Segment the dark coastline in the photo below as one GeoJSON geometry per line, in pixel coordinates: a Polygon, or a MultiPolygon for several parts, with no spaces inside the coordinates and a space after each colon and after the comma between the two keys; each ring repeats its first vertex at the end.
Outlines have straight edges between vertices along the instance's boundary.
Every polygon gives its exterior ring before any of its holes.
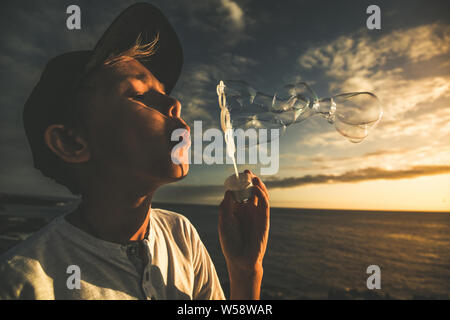
{"type": "Polygon", "coordinates": [[[50,207],[57,206],[64,206],[74,202],[78,201],[78,199],[74,197],[56,197],[36,195],[14,194],[0,193],[0,210],[5,210],[5,205],[18,205],[41,206],[46,206],[50,207]]]}

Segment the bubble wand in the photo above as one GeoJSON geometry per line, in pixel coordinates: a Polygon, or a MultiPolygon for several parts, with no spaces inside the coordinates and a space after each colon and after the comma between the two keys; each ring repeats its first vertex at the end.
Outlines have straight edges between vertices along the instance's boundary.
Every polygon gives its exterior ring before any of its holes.
{"type": "Polygon", "coordinates": [[[231,190],[235,201],[240,203],[245,202],[251,197],[253,184],[251,182],[251,178],[249,174],[245,173],[240,174],[238,171],[235,157],[236,149],[234,142],[230,113],[227,107],[225,92],[225,86],[222,80],[217,87],[217,92],[219,104],[221,111],[220,117],[221,127],[224,133],[226,148],[226,153],[233,161],[235,174],[228,177],[224,182],[225,190],[231,190]]]}
{"type": "Polygon", "coordinates": [[[224,92],[225,86],[223,82],[224,81],[220,81],[219,85],[217,85],[217,93],[218,97],[219,105],[221,109],[220,117],[221,127],[224,133],[225,140],[226,146],[226,154],[232,159],[234,167],[236,177],[239,178],[239,173],[237,167],[235,156],[236,150],[234,142],[232,126],[229,111],[226,105],[226,97],[224,92]]]}

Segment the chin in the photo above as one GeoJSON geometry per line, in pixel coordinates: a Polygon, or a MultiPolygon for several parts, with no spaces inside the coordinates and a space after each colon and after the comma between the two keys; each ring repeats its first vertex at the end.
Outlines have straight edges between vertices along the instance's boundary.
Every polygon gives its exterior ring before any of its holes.
{"type": "Polygon", "coordinates": [[[189,164],[178,164],[180,165],[176,165],[176,173],[175,177],[179,179],[183,179],[184,178],[188,175],[189,169],[189,164]]]}
{"type": "Polygon", "coordinates": [[[176,164],[170,159],[165,160],[155,161],[150,166],[146,168],[147,172],[143,175],[151,180],[148,181],[158,181],[159,184],[165,184],[175,182],[183,179],[188,175],[190,165],[187,161],[176,164]]]}
{"type": "Polygon", "coordinates": [[[167,182],[175,182],[184,179],[187,175],[189,171],[189,164],[179,164],[177,165],[173,164],[169,174],[168,177],[169,181],[167,182]]]}
{"type": "Polygon", "coordinates": [[[187,150],[183,149],[181,149],[179,155],[176,160],[177,160],[177,164],[172,157],[169,161],[169,168],[170,173],[169,176],[174,180],[172,181],[177,181],[182,179],[187,176],[187,175],[189,171],[189,162],[187,156],[187,150]]]}

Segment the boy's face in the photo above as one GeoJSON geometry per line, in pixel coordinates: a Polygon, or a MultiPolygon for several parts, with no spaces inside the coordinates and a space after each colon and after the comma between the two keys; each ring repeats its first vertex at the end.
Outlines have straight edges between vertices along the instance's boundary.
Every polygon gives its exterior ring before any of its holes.
{"type": "MultiPolygon", "coordinates": [[[[98,174],[114,175],[114,177],[147,182],[165,183],[177,180],[186,176],[189,169],[189,164],[174,164],[171,159],[171,151],[178,141],[171,141],[171,133],[178,128],[183,128],[189,130],[189,126],[181,119],[181,105],[179,101],[165,94],[164,87],[152,73],[136,60],[131,58],[105,66],[90,79],[88,86],[92,86],[87,114],[87,141],[90,152],[90,162],[98,174]]],[[[188,152],[187,146],[182,152],[188,152]]]]}

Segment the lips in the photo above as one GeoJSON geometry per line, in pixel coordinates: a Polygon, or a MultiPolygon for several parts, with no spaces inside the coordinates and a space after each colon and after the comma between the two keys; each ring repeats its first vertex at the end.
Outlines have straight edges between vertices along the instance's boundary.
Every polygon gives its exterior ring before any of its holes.
{"type": "MultiPolygon", "coordinates": [[[[189,126],[185,125],[182,126],[177,128],[176,127],[173,131],[181,129],[182,130],[181,132],[177,134],[178,138],[179,139],[174,141],[170,140],[171,149],[172,148],[176,145],[177,145],[183,141],[185,142],[181,145],[178,147],[182,147],[184,149],[188,149],[191,145],[190,130],[189,126]]],[[[172,133],[169,135],[172,136],[172,133]]]]}
{"type": "Polygon", "coordinates": [[[191,142],[190,131],[186,129],[183,133],[179,138],[179,139],[178,143],[184,141],[183,148],[187,149],[191,146],[191,142]]]}
{"type": "Polygon", "coordinates": [[[171,151],[171,158],[173,163],[177,165],[182,164],[189,164],[189,149],[191,145],[190,130],[187,125],[175,129],[171,135],[175,134],[176,137],[178,137],[177,141],[170,141],[171,151]]]}

